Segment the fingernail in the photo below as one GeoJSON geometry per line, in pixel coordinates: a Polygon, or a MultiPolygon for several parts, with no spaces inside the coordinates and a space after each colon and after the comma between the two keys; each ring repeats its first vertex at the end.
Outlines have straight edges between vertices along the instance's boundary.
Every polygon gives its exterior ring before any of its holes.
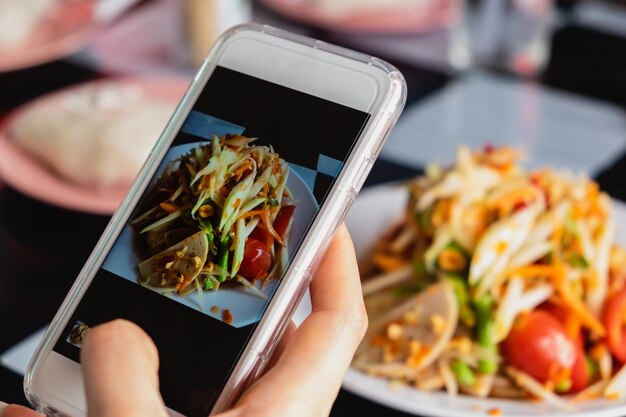
{"type": "Polygon", "coordinates": [[[8,404],[4,402],[0,401],[0,417],[3,413],[3,411],[7,406],[8,404]]]}

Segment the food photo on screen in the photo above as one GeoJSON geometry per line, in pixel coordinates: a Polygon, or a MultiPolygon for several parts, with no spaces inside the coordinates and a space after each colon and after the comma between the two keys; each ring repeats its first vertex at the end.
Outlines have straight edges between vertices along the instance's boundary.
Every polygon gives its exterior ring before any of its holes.
{"type": "Polygon", "coordinates": [[[314,187],[297,173],[303,169],[280,158],[280,149],[275,149],[268,140],[245,136],[243,128],[194,110],[183,127],[182,131],[204,140],[172,146],[165,156],[136,211],[131,217],[103,266],[107,270],[183,304],[236,327],[242,327],[257,321],[288,264],[289,257],[301,239],[318,206],[312,191],[314,187]]]}

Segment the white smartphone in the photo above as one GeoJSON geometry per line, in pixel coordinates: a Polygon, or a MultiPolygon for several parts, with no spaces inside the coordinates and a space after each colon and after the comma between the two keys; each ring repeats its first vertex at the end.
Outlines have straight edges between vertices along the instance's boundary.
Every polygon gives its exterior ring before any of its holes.
{"type": "Polygon", "coordinates": [[[315,266],[355,197],[404,105],[407,87],[401,74],[392,66],[379,59],[266,26],[251,24],[232,28],[220,38],[203,63],[130,190],[108,226],[45,335],[29,367],[25,380],[25,395],[38,410],[52,415],[85,416],[86,408],[79,358],[81,342],[91,327],[116,318],[125,318],[141,326],[157,344],[160,357],[160,390],[171,415],[203,417],[229,408],[262,370],[312,278],[315,266]]]}

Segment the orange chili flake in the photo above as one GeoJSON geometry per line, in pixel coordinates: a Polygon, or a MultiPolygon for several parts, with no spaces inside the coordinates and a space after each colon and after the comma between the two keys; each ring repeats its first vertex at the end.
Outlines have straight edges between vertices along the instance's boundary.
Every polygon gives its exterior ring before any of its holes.
{"type": "Polygon", "coordinates": [[[499,408],[493,408],[487,411],[487,413],[488,415],[493,416],[499,416],[503,414],[502,410],[499,408]]]}
{"type": "Polygon", "coordinates": [[[181,209],[177,206],[176,205],[165,202],[162,203],[160,203],[160,207],[169,214],[173,213],[181,209]]]}
{"type": "Polygon", "coordinates": [[[606,396],[607,399],[614,401],[618,400],[620,398],[620,394],[616,392],[614,392],[607,395],[606,396]]]}
{"type": "Polygon", "coordinates": [[[501,241],[497,243],[494,249],[496,253],[501,254],[505,252],[508,246],[508,243],[504,241],[501,241]]]}
{"type": "Polygon", "coordinates": [[[225,323],[230,324],[232,324],[233,320],[233,317],[231,312],[227,309],[224,309],[222,313],[222,319],[225,323]]]}

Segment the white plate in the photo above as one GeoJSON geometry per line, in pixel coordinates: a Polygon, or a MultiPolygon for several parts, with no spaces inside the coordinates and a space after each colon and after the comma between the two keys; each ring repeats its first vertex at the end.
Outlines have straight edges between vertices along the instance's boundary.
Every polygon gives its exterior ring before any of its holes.
{"type": "MultiPolygon", "coordinates": [[[[201,301],[197,293],[191,293],[184,297],[176,294],[167,295],[168,298],[220,320],[223,309],[228,309],[233,317],[232,325],[239,328],[257,322],[265,306],[266,301],[245,291],[243,287],[237,287],[222,288],[214,292],[204,292],[201,301]],[[211,306],[217,306],[220,310],[216,313],[211,312],[211,306]]],[[[288,253],[291,257],[318,208],[317,201],[306,183],[294,170],[290,169],[287,186],[296,200],[296,205],[288,245],[288,253]]],[[[104,263],[103,268],[134,283],[138,283],[138,274],[137,265],[141,260],[133,250],[133,241],[135,233],[131,227],[126,225],[104,263]]],[[[168,162],[186,153],[199,143],[191,143],[174,147],[169,150],[154,178],[158,178],[164,170],[168,162]]],[[[262,291],[267,295],[271,294],[280,281],[274,280],[262,291]]],[[[150,184],[148,190],[154,185],[150,184]]]]}
{"type": "MultiPolygon", "coordinates": [[[[504,416],[540,416],[615,417],[626,415],[626,404],[605,400],[596,400],[585,402],[577,406],[573,412],[567,413],[552,408],[544,403],[525,401],[490,399],[478,399],[474,397],[461,395],[452,403],[445,392],[428,393],[405,386],[401,387],[391,386],[386,379],[369,376],[351,367],[344,378],[343,387],[354,393],[390,407],[426,417],[485,417],[488,410],[499,408],[504,416]]],[[[357,257],[361,259],[366,256],[380,234],[396,219],[403,215],[409,191],[400,186],[383,185],[364,190],[356,200],[346,218],[346,222],[354,241],[357,257]]],[[[626,225],[626,204],[614,200],[614,210],[618,225],[626,225]]],[[[626,234],[618,234],[617,243],[626,246],[626,234]]]]}

